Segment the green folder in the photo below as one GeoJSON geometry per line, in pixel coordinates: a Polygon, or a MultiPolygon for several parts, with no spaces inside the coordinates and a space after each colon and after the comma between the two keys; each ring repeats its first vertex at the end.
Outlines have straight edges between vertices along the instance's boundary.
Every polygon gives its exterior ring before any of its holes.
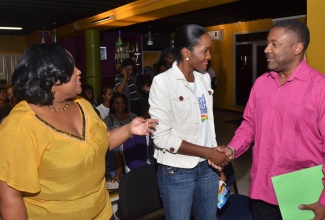
{"type": "Polygon", "coordinates": [[[322,164],[317,166],[313,167],[277,176],[272,177],[273,184],[276,194],[283,220],[308,220],[314,218],[314,213],[309,210],[300,210],[298,207],[299,204],[311,204],[317,202],[322,191],[324,187],[322,180],[324,175],[322,171],[322,164]]]}

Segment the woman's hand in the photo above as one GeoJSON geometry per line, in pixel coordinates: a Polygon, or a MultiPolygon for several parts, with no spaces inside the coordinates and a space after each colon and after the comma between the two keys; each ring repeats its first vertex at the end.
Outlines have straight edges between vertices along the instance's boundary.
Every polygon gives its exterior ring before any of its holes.
{"type": "Polygon", "coordinates": [[[156,119],[145,119],[141,117],[137,117],[131,121],[129,125],[130,134],[131,133],[137,135],[148,135],[156,130],[155,129],[155,128],[158,122],[158,120],[156,119]]]}
{"type": "Polygon", "coordinates": [[[159,120],[155,119],[145,119],[141,117],[135,117],[130,123],[123,125],[123,126],[113,130],[109,131],[108,139],[109,143],[109,150],[113,150],[118,147],[122,144],[133,135],[148,135],[156,130],[155,129],[155,128],[159,120]]]}
{"type": "MultiPolygon", "coordinates": [[[[230,162],[230,158],[223,152],[220,152],[217,148],[219,147],[214,147],[216,148],[211,148],[212,151],[209,158],[208,159],[217,166],[219,166],[221,168],[225,166],[230,162]]],[[[210,162],[209,164],[211,165],[210,162]]],[[[218,170],[220,170],[219,168],[218,170]]]]}

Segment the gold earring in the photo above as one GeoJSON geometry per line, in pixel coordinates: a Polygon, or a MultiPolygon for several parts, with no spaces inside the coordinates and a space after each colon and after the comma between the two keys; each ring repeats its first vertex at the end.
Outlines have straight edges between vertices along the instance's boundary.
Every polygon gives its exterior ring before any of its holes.
{"type": "Polygon", "coordinates": [[[56,91],[53,89],[52,88],[51,93],[53,96],[56,94],[56,91]]]}

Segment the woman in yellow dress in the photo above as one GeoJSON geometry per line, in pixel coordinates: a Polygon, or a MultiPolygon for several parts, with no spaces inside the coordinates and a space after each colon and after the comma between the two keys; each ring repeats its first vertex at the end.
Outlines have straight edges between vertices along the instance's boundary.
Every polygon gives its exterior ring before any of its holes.
{"type": "Polygon", "coordinates": [[[110,219],[112,215],[112,210],[104,176],[105,172],[105,156],[107,149],[111,150],[119,146],[133,134],[146,135],[152,132],[158,120],[136,118],[128,124],[108,133],[105,124],[95,111],[89,102],[77,96],[81,91],[80,70],[76,68],[72,55],[57,44],[42,44],[32,46],[26,50],[19,62],[13,74],[12,81],[15,96],[19,102],[0,126],[0,212],[3,219],[45,219],[49,220],[70,219],[110,219]]]}

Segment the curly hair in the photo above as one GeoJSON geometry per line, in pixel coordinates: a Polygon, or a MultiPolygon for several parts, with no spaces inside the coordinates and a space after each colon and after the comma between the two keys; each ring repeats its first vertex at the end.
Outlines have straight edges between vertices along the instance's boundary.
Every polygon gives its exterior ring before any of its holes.
{"type": "Polygon", "coordinates": [[[24,100],[29,103],[43,106],[45,105],[53,105],[54,96],[51,92],[53,86],[59,81],[59,85],[69,82],[73,73],[75,64],[72,55],[66,50],[56,43],[49,44],[37,44],[30,47],[26,50],[20,59],[13,73],[12,77],[13,91],[18,102],[24,100]]]}

